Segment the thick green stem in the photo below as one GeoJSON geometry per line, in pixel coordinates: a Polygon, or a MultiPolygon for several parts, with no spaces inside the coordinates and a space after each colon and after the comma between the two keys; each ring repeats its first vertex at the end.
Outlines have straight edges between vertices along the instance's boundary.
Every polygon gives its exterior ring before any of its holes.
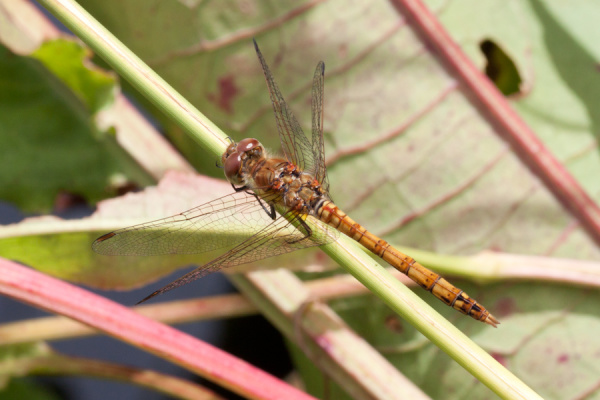
{"type": "Polygon", "coordinates": [[[220,157],[228,143],[225,134],[205,116],[192,105],[106,29],[88,13],[73,0],[39,0],[40,4],[46,8],[110,65],[118,74],[124,78],[144,96],[167,115],[198,142],[200,146],[216,158],[220,157]]]}

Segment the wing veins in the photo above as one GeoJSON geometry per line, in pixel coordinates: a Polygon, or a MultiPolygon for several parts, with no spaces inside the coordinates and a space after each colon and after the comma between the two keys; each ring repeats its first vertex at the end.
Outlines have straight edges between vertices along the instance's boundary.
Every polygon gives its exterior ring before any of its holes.
{"type": "Polygon", "coordinates": [[[252,262],[298,250],[323,244],[336,240],[338,232],[317,220],[315,228],[325,234],[323,238],[313,235],[309,236],[293,224],[293,220],[303,218],[299,213],[290,212],[290,220],[281,216],[236,246],[220,256],[188,273],[153,293],[141,301],[145,301],[153,297],[189,283],[221,269],[252,262]],[[287,231],[289,232],[281,236],[276,234],[287,231]]]}
{"type": "MultiPolygon", "coordinates": [[[[265,213],[263,208],[253,195],[243,192],[237,192],[214,200],[177,215],[138,225],[114,231],[97,239],[92,246],[95,251],[101,254],[120,255],[196,254],[229,246],[239,242],[240,236],[247,232],[251,235],[260,230],[273,220],[265,213]],[[208,227],[221,234],[216,237],[210,237],[208,232],[203,238],[200,233],[207,231],[208,227]]],[[[275,201],[274,195],[266,197],[266,201],[275,201]]]]}

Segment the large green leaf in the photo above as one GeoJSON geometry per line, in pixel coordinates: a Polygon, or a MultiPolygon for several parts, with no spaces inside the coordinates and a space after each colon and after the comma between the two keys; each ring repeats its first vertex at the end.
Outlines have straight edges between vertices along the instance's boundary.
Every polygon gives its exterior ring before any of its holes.
{"type": "MultiPolygon", "coordinates": [[[[129,289],[145,285],[177,269],[191,265],[202,265],[224,252],[220,249],[209,253],[199,254],[152,256],[130,256],[122,257],[101,255],[91,251],[91,243],[101,235],[125,226],[133,225],[171,216],[232,192],[231,186],[223,181],[187,173],[171,172],[166,175],[157,187],[150,187],[142,191],[99,203],[98,210],[92,217],[79,220],[64,220],[52,217],[32,217],[18,224],[0,226],[0,256],[21,262],[53,276],[101,289],[129,289]]],[[[260,269],[279,267],[283,264],[291,268],[299,268],[311,264],[325,265],[324,259],[317,250],[303,250],[301,257],[294,254],[260,262],[260,269]]],[[[197,235],[199,241],[205,236],[226,235],[231,240],[231,232],[215,230],[183,233],[197,235]]],[[[239,266],[235,271],[250,270],[257,266],[239,266]]],[[[239,236],[240,241],[248,236],[239,236]]]]}
{"type": "Polygon", "coordinates": [[[59,193],[68,193],[80,196],[90,202],[95,202],[116,192],[108,182],[134,179],[140,182],[148,182],[147,177],[117,145],[113,133],[100,130],[94,120],[94,112],[112,101],[112,92],[116,90],[114,76],[85,66],[89,61],[86,55],[88,51],[75,42],[60,39],[45,44],[37,50],[34,57],[16,55],[0,43],[0,142],[0,157],[3,167],[0,171],[0,199],[11,202],[30,212],[49,211],[53,206],[59,193]]]}
{"type": "Polygon", "coordinates": [[[41,271],[60,278],[98,288],[109,289],[128,289],[141,286],[179,268],[196,263],[203,263],[210,260],[209,256],[195,255],[174,255],[151,257],[116,257],[97,254],[91,251],[91,242],[101,235],[126,225],[132,225],[173,215],[193,206],[195,201],[204,202],[226,193],[230,187],[210,179],[175,173],[167,176],[160,186],[102,203],[94,217],[76,221],[66,221],[55,218],[42,217],[30,218],[20,224],[10,225],[0,228],[0,255],[32,266],[41,271]]]}
{"type": "MultiPolygon", "coordinates": [[[[334,2],[255,3],[250,9],[217,3],[182,2],[162,4],[160,18],[146,2],[131,0],[121,6],[89,0],[81,3],[211,119],[237,139],[255,136],[272,148],[280,148],[265,85],[248,36],[256,37],[281,89],[305,128],[310,126],[310,84],[314,67],[319,59],[326,61],[325,126],[333,198],[360,222],[394,242],[449,253],[472,253],[483,249],[575,257],[598,257],[598,249],[579,225],[570,230],[573,218],[504,143],[480,112],[470,103],[455,81],[386,1],[341,5],[334,2]],[[184,26],[174,28],[173,21],[184,26]]],[[[554,63],[548,56],[532,64],[530,53],[544,44],[529,32],[539,22],[526,3],[513,2],[511,7],[480,4],[475,9],[479,18],[472,18],[460,5],[441,7],[440,17],[451,28],[457,27],[456,37],[484,70],[485,62],[478,45],[487,38],[493,38],[514,60],[523,77],[525,94],[519,105],[534,97],[558,104],[546,112],[557,116],[566,86],[549,78],[557,93],[537,95],[549,86],[536,71],[533,82],[533,67],[546,69],[554,63]],[[522,20],[521,24],[506,23],[515,19],[522,20]]],[[[589,171],[599,168],[592,135],[581,135],[581,141],[570,136],[568,155],[556,154],[561,159],[583,153],[576,164],[585,163],[589,171]]],[[[170,132],[186,154],[199,154],[176,128],[170,132]]],[[[214,161],[200,155],[191,157],[206,173],[215,174],[214,161]]],[[[572,170],[584,186],[593,189],[594,181],[589,173],[577,174],[584,167],[572,170]]],[[[551,149],[566,149],[562,139],[542,134],[551,149]]],[[[583,118],[576,130],[580,133],[586,123],[583,118]]]]}
{"type": "Polygon", "coordinates": [[[52,355],[51,349],[43,343],[38,342],[7,346],[3,346],[0,350],[0,395],[3,399],[18,400],[24,399],[55,400],[60,399],[60,396],[43,387],[37,382],[19,378],[27,375],[35,364],[37,360],[46,358],[52,355]]]}
{"type": "Polygon", "coordinates": [[[77,42],[65,39],[59,39],[45,42],[31,55],[39,60],[74,92],[82,101],[89,113],[95,113],[105,106],[113,102],[116,89],[115,85],[116,81],[114,76],[92,65],[89,61],[91,51],[77,42]]]}
{"type": "MultiPolygon", "coordinates": [[[[597,4],[583,1],[569,2],[544,2],[537,0],[530,0],[526,2],[512,1],[509,5],[459,1],[440,12],[440,18],[463,49],[475,62],[483,67],[486,63],[477,47],[484,39],[491,39],[513,58],[523,79],[522,92],[513,102],[514,106],[546,145],[596,201],[600,201],[600,182],[597,178],[597,172],[600,168],[598,145],[600,110],[595,105],[595,100],[600,92],[597,76],[597,65],[600,54],[596,45],[599,38],[595,22],[600,14],[597,4]],[[470,13],[463,12],[467,6],[470,13]]],[[[525,253],[537,252],[559,256],[590,258],[598,259],[598,245],[591,248],[580,244],[581,228],[571,229],[572,221],[564,220],[553,227],[548,220],[561,211],[546,208],[545,203],[534,205],[528,195],[527,201],[514,205],[519,208],[512,214],[518,221],[522,219],[519,209],[525,210],[538,220],[544,220],[538,227],[549,226],[553,228],[540,235],[535,235],[535,244],[531,239],[519,238],[520,234],[514,231],[510,236],[516,241],[521,240],[520,245],[507,247],[505,239],[500,239],[499,248],[525,253]]],[[[531,193],[536,197],[541,194],[534,181],[531,185],[531,193]]],[[[512,175],[504,178],[509,183],[511,190],[515,189],[512,175]]],[[[498,237],[502,230],[493,234],[498,237]]]]}

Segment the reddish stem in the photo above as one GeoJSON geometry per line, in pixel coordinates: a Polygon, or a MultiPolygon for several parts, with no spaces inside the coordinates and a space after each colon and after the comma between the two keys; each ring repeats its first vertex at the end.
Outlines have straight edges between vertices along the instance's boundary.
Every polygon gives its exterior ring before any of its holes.
{"type": "Polygon", "coordinates": [[[420,0],[392,0],[393,5],[398,9],[450,73],[459,81],[472,102],[493,125],[498,133],[510,144],[525,165],[536,174],[559,200],[581,223],[596,242],[600,245],[600,209],[565,168],[550,152],[536,135],[510,106],[506,99],[491,82],[468,58],[450,36],[438,20],[420,0]]]}
{"type": "Polygon", "coordinates": [[[121,305],[70,284],[48,276],[0,257],[0,292],[14,298],[54,313],[63,315],[83,323],[182,366],[245,397],[256,399],[314,399],[308,395],[255,367],[221,350],[177,330],[140,315],[121,305]]]}

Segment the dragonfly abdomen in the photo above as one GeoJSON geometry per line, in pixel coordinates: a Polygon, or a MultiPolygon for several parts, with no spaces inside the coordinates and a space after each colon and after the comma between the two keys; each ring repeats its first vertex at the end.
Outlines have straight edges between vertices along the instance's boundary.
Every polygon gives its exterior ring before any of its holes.
{"type": "Polygon", "coordinates": [[[488,310],[469,296],[463,291],[456,287],[436,273],[426,268],[407,255],[399,251],[382,239],[371,233],[349,217],[332,202],[326,200],[317,211],[317,217],[322,221],[335,228],[356,241],[384,260],[446,304],[466,315],[491,325],[495,327],[499,323],[488,310]]]}

